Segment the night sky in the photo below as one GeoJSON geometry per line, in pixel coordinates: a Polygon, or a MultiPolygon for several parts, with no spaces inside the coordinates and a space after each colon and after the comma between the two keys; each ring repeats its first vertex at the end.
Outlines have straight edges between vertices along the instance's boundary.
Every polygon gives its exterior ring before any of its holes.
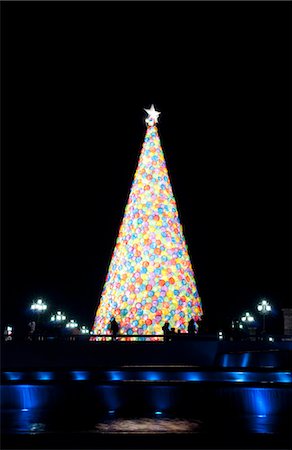
{"type": "Polygon", "coordinates": [[[207,328],[211,331],[228,323],[247,309],[253,312],[258,299],[265,297],[271,301],[276,319],[281,316],[281,308],[289,306],[288,265],[289,240],[288,151],[289,103],[289,3],[255,2],[109,2],[2,2],[2,324],[27,322],[29,304],[38,296],[45,298],[54,313],[59,307],[81,323],[92,324],[146,131],[144,109],[153,104],[160,111],[159,132],[202,302],[207,328]]]}

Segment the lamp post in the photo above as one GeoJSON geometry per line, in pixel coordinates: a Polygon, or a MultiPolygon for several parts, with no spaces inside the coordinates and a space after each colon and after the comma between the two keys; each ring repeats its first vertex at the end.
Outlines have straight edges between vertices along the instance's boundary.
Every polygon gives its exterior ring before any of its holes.
{"type": "Polygon", "coordinates": [[[247,312],[241,317],[241,321],[248,325],[249,324],[253,322],[254,322],[254,317],[249,314],[251,313],[247,312]]]}
{"type": "MultiPolygon", "coordinates": [[[[43,300],[42,298],[38,298],[37,300],[33,302],[30,308],[33,312],[37,314],[37,326],[36,328],[38,332],[42,331],[39,329],[38,331],[38,328],[42,328],[39,325],[41,312],[42,313],[44,313],[47,309],[47,305],[43,300]]],[[[43,336],[40,336],[39,334],[39,339],[43,340],[43,336]]]]}
{"type": "Polygon", "coordinates": [[[257,305],[257,311],[258,309],[259,313],[263,315],[263,328],[262,333],[265,333],[265,318],[268,313],[271,312],[272,308],[268,301],[264,299],[257,305]]]}
{"type": "Polygon", "coordinates": [[[240,318],[241,322],[242,328],[246,328],[246,329],[248,333],[248,338],[251,340],[256,340],[255,336],[256,332],[255,325],[255,320],[253,316],[248,312],[245,312],[243,316],[240,318]]]}
{"type": "Polygon", "coordinates": [[[66,318],[65,314],[60,311],[57,311],[56,314],[53,314],[50,319],[51,322],[60,323],[65,321],[66,319],[66,318]]]}
{"type": "Polygon", "coordinates": [[[63,326],[65,319],[66,321],[66,316],[63,312],[59,311],[58,310],[55,314],[51,315],[50,322],[52,326],[53,336],[56,339],[61,339],[63,332],[63,326]]]}
{"type": "Polygon", "coordinates": [[[76,335],[79,334],[78,325],[78,323],[74,321],[76,320],[71,319],[66,325],[66,329],[68,330],[69,334],[69,340],[71,341],[75,341],[76,335]]]}
{"type": "Polygon", "coordinates": [[[43,312],[47,310],[47,304],[43,301],[44,300],[40,298],[33,302],[30,308],[33,312],[37,313],[37,322],[39,321],[40,315],[43,312]]]}
{"type": "Polygon", "coordinates": [[[82,326],[81,329],[81,334],[89,334],[89,330],[86,326],[82,326]]]}
{"type": "Polygon", "coordinates": [[[77,323],[72,319],[66,324],[66,328],[70,328],[68,329],[72,328],[70,329],[76,328],[78,327],[78,323],[77,323]]]}
{"type": "Polygon", "coordinates": [[[47,310],[47,306],[44,301],[40,298],[33,302],[30,308],[32,310],[38,313],[42,312],[43,311],[47,310]]]}

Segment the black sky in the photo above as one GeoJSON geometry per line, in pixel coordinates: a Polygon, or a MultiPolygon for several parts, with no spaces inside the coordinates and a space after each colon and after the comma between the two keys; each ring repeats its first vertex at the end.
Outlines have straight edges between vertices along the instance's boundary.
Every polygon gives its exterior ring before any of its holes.
{"type": "Polygon", "coordinates": [[[22,319],[32,299],[40,295],[47,299],[52,309],[61,308],[74,317],[91,326],[145,134],[144,110],[153,102],[161,114],[159,132],[196,276],[206,318],[211,328],[254,306],[257,299],[263,296],[269,298],[277,311],[289,305],[288,274],[289,200],[288,193],[289,61],[291,52],[289,48],[290,3],[264,2],[109,2],[2,2],[2,320],[6,323],[22,319]]]}

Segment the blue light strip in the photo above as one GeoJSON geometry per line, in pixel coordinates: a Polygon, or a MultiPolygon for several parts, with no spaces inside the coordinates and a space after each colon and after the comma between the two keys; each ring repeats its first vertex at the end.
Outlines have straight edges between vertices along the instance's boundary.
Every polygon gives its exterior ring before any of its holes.
{"type": "Polygon", "coordinates": [[[21,381],[23,378],[23,373],[21,372],[5,372],[3,373],[7,380],[12,381],[21,381]]]}
{"type": "Polygon", "coordinates": [[[118,371],[109,371],[108,370],[107,375],[110,381],[123,381],[127,379],[125,376],[126,374],[126,372],[118,371]]]}
{"type": "Polygon", "coordinates": [[[278,372],[275,374],[277,378],[277,382],[284,383],[291,383],[292,381],[292,373],[290,372],[278,372]]]}
{"type": "Polygon", "coordinates": [[[34,373],[34,379],[38,380],[39,381],[50,381],[54,379],[55,377],[55,376],[54,372],[47,372],[39,371],[34,373]]]}
{"type": "MultiPolygon", "coordinates": [[[[110,370],[103,373],[105,381],[118,382],[124,381],[161,382],[178,382],[182,381],[189,382],[212,382],[235,383],[278,383],[283,384],[292,383],[292,375],[291,371],[265,371],[261,372],[245,371],[171,371],[173,372],[154,370],[139,370],[135,371],[125,370],[110,370]]],[[[8,371],[3,373],[3,379],[7,381],[17,382],[27,382],[28,380],[41,382],[52,381],[58,381],[58,375],[52,371],[39,371],[30,373],[24,372],[16,372],[8,371]]],[[[91,377],[94,381],[95,376],[95,372],[85,371],[69,371],[69,378],[73,381],[88,381],[91,377]]]]}
{"type": "Polygon", "coordinates": [[[71,372],[70,372],[73,381],[85,381],[89,379],[89,372],[85,371],[73,371],[71,372]]]}
{"type": "Polygon", "coordinates": [[[238,383],[292,383],[292,376],[291,372],[261,372],[241,371],[223,372],[219,371],[213,372],[188,371],[178,372],[141,371],[134,372],[127,371],[108,371],[106,374],[110,381],[148,381],[152,382],[159,381],[179,381],[202,382],[215,382],[238,383]]]}

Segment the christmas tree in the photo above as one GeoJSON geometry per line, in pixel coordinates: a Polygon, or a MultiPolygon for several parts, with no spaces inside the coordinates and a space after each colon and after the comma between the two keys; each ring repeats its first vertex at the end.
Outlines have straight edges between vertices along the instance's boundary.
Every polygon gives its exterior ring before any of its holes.
{"type": "Polygon", "coordinates": [[[195,279],[181,225],[156,125],[159,113],[151,106],[146,120],[147,131],[125,211],[94,322],[93,330],[95,334],[110,334],[109,323],[114,316],[120,327],[119,334],[162,334],[162,326],[167,320],[172,327],[187,332],[188,321],[192,318],[197,322],[202,314],[201,302],[197,289],[195,279]]]}

